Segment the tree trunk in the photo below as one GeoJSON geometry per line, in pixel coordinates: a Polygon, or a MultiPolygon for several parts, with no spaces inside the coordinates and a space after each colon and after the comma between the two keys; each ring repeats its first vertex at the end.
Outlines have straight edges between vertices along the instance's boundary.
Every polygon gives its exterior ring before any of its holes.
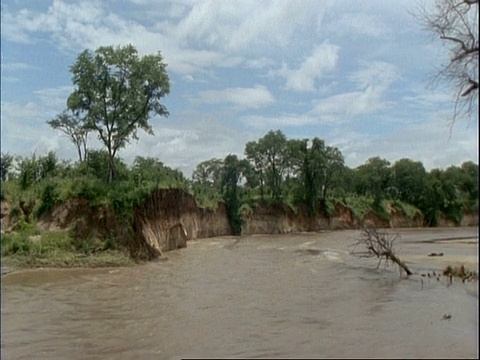
{"type": "Polygon", "coordinates": [[[399,266],[405,271],[407,275],[412,275],[412,273],[410,269],[406,266],[404,262],[403,262],[398,258],[394,255],[390,253],[386,255],[387,257],[399,266]]]}

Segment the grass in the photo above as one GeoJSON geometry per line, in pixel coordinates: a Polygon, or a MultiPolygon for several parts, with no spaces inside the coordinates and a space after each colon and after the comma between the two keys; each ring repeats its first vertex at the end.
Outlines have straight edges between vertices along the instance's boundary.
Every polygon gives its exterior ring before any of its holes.
{"type": "Polygon", "coordinates": [[[34,230],[3,234],[1,238],[1,244],[2,266],[13,268],[64,267],[62,268],[77,267],[101,267],[130,266],[136,263],[130,257],[128,253],[115,247],[113,242],[109,239],[103,241],[97,238],[91,238],[86,240],[80,241],[73,238],[65,231],[40,232],[36,229],[34,230]]]}

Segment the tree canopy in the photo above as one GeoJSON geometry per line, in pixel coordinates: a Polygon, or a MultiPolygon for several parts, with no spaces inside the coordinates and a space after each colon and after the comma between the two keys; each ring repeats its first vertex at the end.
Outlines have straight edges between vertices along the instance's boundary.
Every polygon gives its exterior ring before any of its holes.
{"type": "Polygon", "coordinates": [[[75,113],[84,123],[84,128],[96,132],[99,139],[106,148],[109,156],[109,183],[115,178],[115,163],[114,159],[119,149],[125,147],[131,139],[138,139],[136,130],[141,129],[152,135],[153,133],[149,120],[151,115],[168,116],[167,108],[159,101],[170,92],[170,83],[165,64],[161,54],[139,57],[137,50],[131,45],[115,47],[109,46],[99,48],[93,53],[88,50],[82,52],[70,69],[74,90],[68,98],[67,107],[75,113]]]}

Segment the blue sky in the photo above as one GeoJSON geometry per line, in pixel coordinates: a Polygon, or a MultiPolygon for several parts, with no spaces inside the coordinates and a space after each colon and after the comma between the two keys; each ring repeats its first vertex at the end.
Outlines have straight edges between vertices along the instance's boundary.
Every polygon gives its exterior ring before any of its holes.
{"type": "MultiPolygon", "coordinates": [[[[245,142],[261,138],[270,130],[282,130],[288,138],[319,138],[341,150],[349,167],[361,165],[371,157],[378,156],[392,162],[404,158],[422,162],[427,169],[444,168],[470,160],[478,163],[478,118],[457,121],[451,132],[452,103],[448,87],[430,87],[432,77],[447,59],[447,50],[417,23],[411,14],[419,5],[418,1],[347,0],[343,1],[291,0],[251,1],[195,0],[15,1],[2,1],[1,36],[1,152],[26,156],[54,151],[62,158],[76,160],[75,148],[62,134],[50,128],[45,122],[64,110],[66,99],[72,90],[69,68],[81,51],[107,45],[133,44],[141,54],[162,52],[171,81],[171,94],[163,100],[170,113],[168,118],[151,118],[155,136],[140,133],[140,139],[118,153],[128,163],[138,155],[156,157],[171,167],[181,169],[188,177],[198,163],[215,157],[222,158],[231,153],[243,156],[245,142]]],[[[88,147],[96,148],[100,146],[92,133],[88,147]]]]}

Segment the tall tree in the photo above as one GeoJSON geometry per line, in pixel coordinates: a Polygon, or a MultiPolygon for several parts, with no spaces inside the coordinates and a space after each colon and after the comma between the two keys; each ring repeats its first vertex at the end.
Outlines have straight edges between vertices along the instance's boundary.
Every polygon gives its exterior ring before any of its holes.
{"type": "Polygon", "coordinates": [[[391,186],[394,186],[399,199],[405,202],[418,206],[419,204],[419,200],[425,191],[426,171],[423,165],[420,161],[414,161],[410,159],[404,158],[395,162],[392,167],[392,177],[391,186]]]}
{"type": "Polygon", "coordinates": [[[333,179],[333,175],[341,169],[344,161],[341,152],[335,147],[327,146],[323,140],[316,137],[310,141],[306,139],[302,140],[288,140],[289,164],[293,169],[302,183],[302,187],[303,201],[307,206],[312,215],[316,212],[319,198],[324,203],[333,179]]]}
{"type": "Polygon", "coordinates": [[[251,141],[246,143],[245,149],[245,153],[246,157],[252,165],[253,172],[260,187],[260,195],[262,200],[266,199],[265,198],[265,179],[266,163],[266,159],[260,151],[259,143],[255,141],[251,141]]]}
{"type": "Polygon", "coordinates": [[[137,130],[141,129],[152,135],[154,133],[148,119],[151,115],[168,116],[167,108],[159,101],[170,92],[170,81],[161,54],[139,57],[136,49],[131,45],[115,47],[110,46],[98,48],[93,55],[88,49],[82,52],[70,69],[73,83],[75,87],[67,102],[67,106],[85,121],[85,128],[97,132],[99,140],[103,143],[107,150],[109,158],[109,174],[108,179],[111,183],[115,177],[115,157],[119,149],[124,148],[132,138],[137,139],[137,130]]]}
{"type": "Polygon", "coordinates": [[[67,109],[53,119],[46,122],[54,129],[58,129],[68,136],[69,139],[76,147],[80,162],[86,160],[87,146],[87,139],[89,130],[86,127],[84,121],[77,116],[72,112],[71,113],[67,109]]]}
{"type": "Polygon", "coordinates": [[[392,175],[392,171],[390,167],[390,162],[379,157],[373,157],[368,159],[366,163],[360,166],[355,169],[355,189],[358,194],[363,195],[369,195],[373,197],[377,203],[386,196],[391,185],[392,175]]]}
{"type": "Polygon", "coordinates": [[[192,179],[195,185],[197,185],[203,188],[215,188],[219,189],[221,186],[223,164],[224,166],[223,160],[214,158],[204,161],[198,164],[192,174],[192,179]]]}
{"type": "Polygon", "coordinates": [[[279,130],[275,131],[271,130],[263,137],[259,139],[257,147],[258,155],[261,159],[261,163],[265,165],[265,172],[266,183],[271,193],[272,197],[275,202],[280,202],[282,198],[282,183],[287,163],[287,140],[284,134],[279,130]]]}
{"type": "Polygon", "coordinates": [[[437,0],[426,2],[415,15],[426,28],[441,39],[448,49],[449,59],[447,63],[442,66],[438,74],[439,79],[444,80],[453,85],[455,102],[454,113],[454,120],[461,115],[476,116],[478,104],[478,89],[479,85],[478,70],[479,51],[478,32],[478,14],[479,0],[437,0]]]}
{"type": "Polygon", "coordinates": [[[221,186],[223,198],[226,203],[230,224],[233,234],[238,235],[241,233],[242,220],[239,211],[241,202],[238,184],[245,176],[250,166],[249,162],[245,159],[239,160],[236,155],[231,154],[226,156],[223,162],[222,177],[221,186]]]}
{"type": "Polygon", "coordinates": [[[343,156],[341,152],[338,148],[331,146],[325,146],[325,162],[323,172],[323,178],[321,200],[325,201],[328,191],[332,185],[334,179],[334,175],[342,170],[344,164],[344,160],[343,156]]]}

